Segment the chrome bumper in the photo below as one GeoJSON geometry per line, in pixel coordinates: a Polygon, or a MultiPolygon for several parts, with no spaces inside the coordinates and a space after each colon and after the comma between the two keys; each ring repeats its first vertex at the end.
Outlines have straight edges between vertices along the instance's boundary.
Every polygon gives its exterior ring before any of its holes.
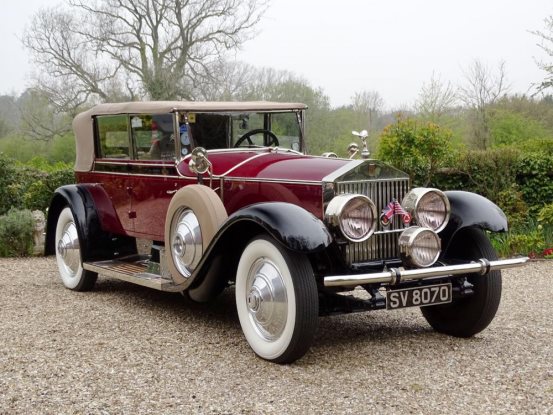
{"type": "Polygon", "coordinates": [[[516,258],[501,260],[489,261],[485,259],[480,259],[474,262],[463,264],[443,266],[439,266],[419,269],[411,269],[407,270],[399,268],[392,268],[386,271],[367,274],[341,275],[324,277],[324,286],[328,287],[337,286],[354,286],[366,284],[381,283],[385,283],[393,285],[406,281],[417,280],[434,277],[473,273],[484,275],[494,270],[518,267],[523,265],[530,259],[527,257],[516,258]]]}

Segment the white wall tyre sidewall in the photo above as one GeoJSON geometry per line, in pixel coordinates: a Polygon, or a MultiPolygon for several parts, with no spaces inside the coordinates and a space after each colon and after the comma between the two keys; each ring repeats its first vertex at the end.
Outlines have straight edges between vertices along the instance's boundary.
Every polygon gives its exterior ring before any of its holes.
{"type": "Polygon", "coordinates": [[[273,360],[278,358],[286,352],[291,342],[294,332],[296,321],[296,299],[293,282],[290,270],[286,261],[276,246],[267,240],[263,239],[257,239],[250,243],[243,252],[238,265],[235,289],[236,305],[241,326],[247,341],[256,354],[267,360],[273,360]],[[283,279],[287,297],[287,317],[285,326],[283,331],[277,339],[270,341],[262,337],[258,332],[250,318],[246,299],[248,294],[247,279],[251,267],[258,258],[267,257],[278,269],[283,279]]]}
{"type": "Polygon", "coordinates": [[[60,275],[64,286],[69,289],[76,289],[79,285],[83,277],[82,261],[79,258],[78,264],[75,268],[75,272],[71,272],[68,268],[63,259],[58,251],[58,242],[62,236],[63,233],[66,226],[71,223],[76,227],[77,225],[70,208],[66,207],[61,211],[57,221],[56,227],[55,244],[56,259],[60,275]]]}

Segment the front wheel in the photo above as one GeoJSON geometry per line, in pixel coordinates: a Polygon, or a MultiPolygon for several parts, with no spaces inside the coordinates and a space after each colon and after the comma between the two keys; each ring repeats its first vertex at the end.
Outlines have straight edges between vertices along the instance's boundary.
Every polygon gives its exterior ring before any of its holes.
{"type": "MultiPolygon", "coordinates": [[[[425,307],[421,308],[423,316],[436,331],[459,337],[470,337],[485,329],[492,321],[499,306],[502,288],[502,282],[501,271],[495,270],[486,275],[466,274],[467,281],[472,284],[474,293],[469,297],[455,300],[449,304],[425,307]]],[[[455,237],[448,252],[448,257],[468,261],[483,258],[490,260],[497,260],[497,255],[485,233],[480,228],[469,228],[460,231],[455,237]]]]}
{"type": "Polygon", "coordinates": [[[55,245],[56,259],[60,275],[63,283],[66,288],[77,291],[87,291],[92,289],[97,279],[97,273],[83,269],[79,237],[77,229],[77,225],[70,208],[66,206],[60,213],[57,221],[55,239],[55,245]]]}
{"type": "Polygon", "coordinates": [[[241,327],[250,346],[259,357],[278,363],[290,363],[302,357],[310,347],[318,325],[318,292],[311,265],[306,256],[288,251],[266,235],[252,239],[243,251],[238,266],[235,290],[236,304],[241,327]]]}

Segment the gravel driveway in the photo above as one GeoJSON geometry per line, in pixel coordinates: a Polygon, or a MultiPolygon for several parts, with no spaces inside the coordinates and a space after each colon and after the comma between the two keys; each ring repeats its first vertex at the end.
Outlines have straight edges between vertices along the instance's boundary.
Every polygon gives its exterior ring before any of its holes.
{"type": "Polygon", "coordinates": [[[282,366],[268,363],[254,356],[242,335],[235,310],[232,289],[227,290],[214,304],[202,305],[187,303],[180,295],[163,293],[101,277],[94,292],[76,293],[63,288],[53,258],[0,259],[0,374],[0,414],[152,414],[225,413],[231,414],[342,413],[553,413],[553,262],[534,262],[524,269],[504,271],[504,295],[498,315],[487,330],[472,339],[456,339],[434,333],[416,309],[389,312],[385,311],[321,318],[319,331],[311,351],[294,365],[282,366]]]}

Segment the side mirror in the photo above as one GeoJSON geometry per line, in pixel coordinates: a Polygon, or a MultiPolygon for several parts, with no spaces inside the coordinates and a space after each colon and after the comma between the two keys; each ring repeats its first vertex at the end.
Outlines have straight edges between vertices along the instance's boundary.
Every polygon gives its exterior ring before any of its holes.
{"type": "Polygon", "coordinates": [[[207,157],[207,150],[201,147],[196,147],[191,154],[191,159],[188,166],[189,166],[190,171],[198,175],[203,174],[209,170],[211,165],[207,157]]]}

